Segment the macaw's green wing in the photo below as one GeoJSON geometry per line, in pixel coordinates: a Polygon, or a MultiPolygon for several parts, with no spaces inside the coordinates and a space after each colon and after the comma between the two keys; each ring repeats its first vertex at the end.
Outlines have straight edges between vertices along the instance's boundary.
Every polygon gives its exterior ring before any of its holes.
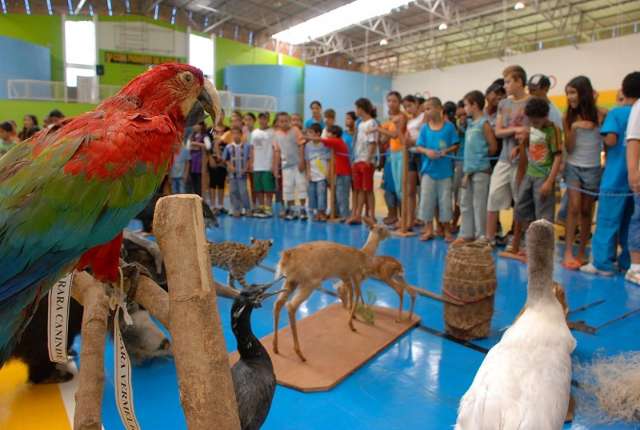
{"type": "Polygon", "coordinates": [[[163,153],[164,146],[172,147],[177,137],[176,129],[168,117],[145,118],[141,115],[124,112],[117,112],[110,115],[88,114],[70,122],[58,130],[38,134],[33,141],[19,144],[0,160],[0,302],[41,281],[77,259],[87,250],[114,238],[147,203],[166,173],[171,157],[163,153]],[[141,144],[150,146],[149,153],[141,152],[141,144]]]}

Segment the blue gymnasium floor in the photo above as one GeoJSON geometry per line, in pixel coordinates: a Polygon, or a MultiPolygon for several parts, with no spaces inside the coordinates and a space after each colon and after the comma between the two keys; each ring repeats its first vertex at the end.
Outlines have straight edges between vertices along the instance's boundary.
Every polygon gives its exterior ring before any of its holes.
{"type": "MultiPolygon", "coordinates": [[[[459,399],[468,387],[484,357],[483,353],[435,335],[416,327],[329,392],[306,394],[278,386],[264,430],[377,429],[448,429],[454,426],[459,399]]],[[[219,228],[208,231],[208,238],[215,241],[228,240],[247,242],[250,237],[275,239],[274,248],[264,264],[275,268],[280,251],[306,241],[330,240],[361,247],[368,234],[367,228],[296,221],[241,219],[222,217],[219,228]]],[[[570,310],[605,298],[605,303],[571,315],[570,320],[583,320],[595,326],[640,306],[640,289],[628,283],[620,276],[610,279],[563,271],[556,260],[555,279],[565,286],[570,310]]],[[[161,361],[134,370],[135,406],[142,429],[184,429],[185,425],[178,397],[175,369],[172,361],[161,361]]],[[[439,293],[447,247],[441,239],[424,244],[414,237],[407,239],[391,238],[381,244],[378,254],[395,256],[404,263],[408,282],[439,293]]],[[[479,346],[489,348],[499,340],[503,328],[512,322],[524,302],[526,291],[526,267],[518,262],[500,259],[497,263],[498,286],[491,338],[475,342],[479,346]]],[[[601,329],[595,336],[573,331],[578,343],[574,356],[575,361],[589,361],[595,353],[610,355],[640,349],[640,314],[601,329]]],[[[105,430],[122,429],[113,395],[112,351],[109,343],[106,364],[107,369],[103,415],[105,430]]],[[[421,316],[423,325],[439,331],[443,330],[442,304],[419,296],[415,310],[421,316]]],[[[259,338],[272,332],[272,307],[274,298],[270,298],[263,308],[253,311],[253,328],[259,338]]],[[[575,420],[564,429],[638,429],[638,424],[593,424],[578,407],[575,420]]],[[[365,290],[374,292],[378,304],[397,307],[397,296],[391,289],[374,281],[367,281],[365,290]]],[[[316,291],[299,310],[299,319],[335,301],[335,297],[316,291]]],[[[236,348],[229,321],[230,300],[220,297],[218,303],[221,312],[227,346],[230,352],[236,348]]],[[[249,281],[264,282],[272,280],[272,273],[258,268],[249,276],[249,281]]],[[[215,269],[215,280],[226,282],[226,273],[215,269]]],[[[288,324],[284,311],[281,326],[288,324]]]]}

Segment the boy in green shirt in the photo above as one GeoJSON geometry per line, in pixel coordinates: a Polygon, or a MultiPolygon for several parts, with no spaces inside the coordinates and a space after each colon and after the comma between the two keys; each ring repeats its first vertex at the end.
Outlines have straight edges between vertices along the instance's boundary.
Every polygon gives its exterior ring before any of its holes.
{"type": "Polygon", "coordinates": [[[526,255],[519,248],[523,231],[531,221],[545,219],[553,223],[555,211],[555,198],[554,191],[555,181],[561,165],[561,143],[559,130],[549,119],[549,106],[547,101],[538,97],[532,97],[525,106],[525,114],[530,126],[527,132],[516,136],[519,141],[520,155],[517,178],[518,185],[518,197],[515,212],[516,218],[519,222],[515,230],[511,250],[500,254],[504,257],[517,259],[526,262],[526,255]]]}

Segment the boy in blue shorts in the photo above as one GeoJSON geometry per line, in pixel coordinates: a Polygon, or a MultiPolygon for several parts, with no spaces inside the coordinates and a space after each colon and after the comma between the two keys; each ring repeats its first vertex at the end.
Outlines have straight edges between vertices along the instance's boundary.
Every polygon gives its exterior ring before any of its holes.
{"type": "Polygon", "coordinates": [[[630,258],[628,244],[629,226],[634,207],[632,196],[623,194],[630,194],[625,143],[627,126],[632,106],[640,95],[640,72],[634,72],[625,77],[622,84],[622,91],[624,98],[622,106],[616,107],[608,112],[599,132],[604,136],[604,143],[606,147],[606,160],[600,186],[600,193],[596,218],[595,231],[592,241],[592,262],[581,267],[579,271],[604,276],[612,276],[617,269],[626,271],[630,265],[630,258]],[[621,249],[621,254],[616,253],[619,245],[621,249]]]}

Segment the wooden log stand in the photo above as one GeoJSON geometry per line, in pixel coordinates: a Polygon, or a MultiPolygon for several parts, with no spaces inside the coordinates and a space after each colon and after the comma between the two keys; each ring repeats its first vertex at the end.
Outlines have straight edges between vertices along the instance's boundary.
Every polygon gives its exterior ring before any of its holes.
{"type": "Polygon", "coordinates": [[[215,289],[211,287],[212,283],[211,266],[206,249],[201,199],[194,195],[172,195],[160,199],[157,204],[153,228],[164,258],[169,288],[169,327],[173,340],[173,348],[182,404],[189,430],[240,429],[237,406],[219,315],[217,310],[215,289]]]}
{"type": "MultiPolygon", "coordinates": [[[[154,230],[164,257],[169,287],[169,294],[147,276],[140,276],[135,289],[130,291],[130,280],[125,279],[125,289],[134,301],[142,305],[171,332],[181,399],[188,428],[195,430],[224,429],[235,430],[240,429],[237,406],[226,350],[216,303],[216,290],[227,290],[213,281],[205,243],[201,199],[193,194],[160,198],[154,222],[154,230]]],[[[81,362],[73,428],[80,430],[102,430],[101,413],[104,382],[104,355],[106,335],[110,313],[109,300],[114,291],[110,285],[101,283],[86,272],[79,272],[75,276],[71,294],[84,308],[82,327],[83,342],[80,357],[81,362]]]]}

